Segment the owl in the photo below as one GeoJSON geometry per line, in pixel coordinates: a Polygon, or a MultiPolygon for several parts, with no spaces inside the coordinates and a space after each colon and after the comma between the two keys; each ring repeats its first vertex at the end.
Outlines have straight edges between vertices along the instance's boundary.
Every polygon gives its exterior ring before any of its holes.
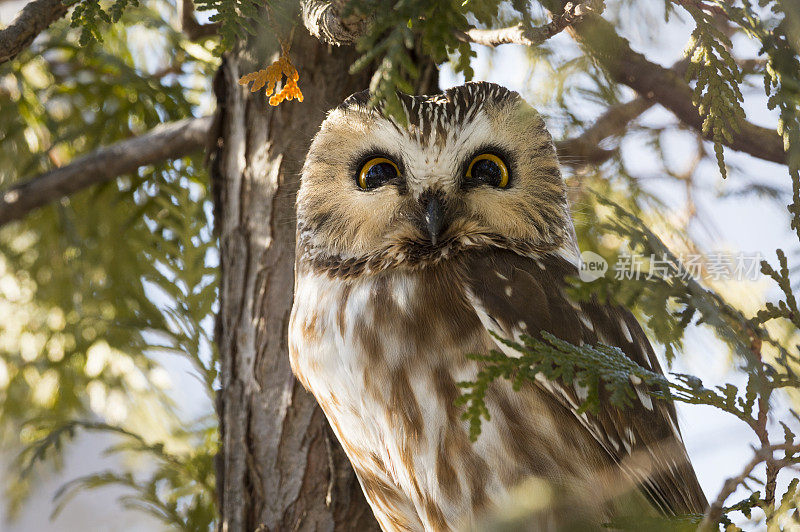
{"type": "MultiPolygon", "coordinates": [[[[638,364],[660,373],[659,363],[640,325],[626,309],[596,301],[575,301],[565,292],[566,278],[578,273],[580,258],[556,151],[542,117],[516,93],[500,86],[482,82],[463,85],[434,96],[400,96],[406,120],[393,119],[378,106],[370,106],[368,92],[355,94],[329,113],[307,154],[297,199],[297,243],[294,303],[289,326],[290,364],[297,378],[316,398],[349,459],[378,522],[385,531],[440,531],[472,529],[508,502],[515,488],[532,477],[580,491],[599,501],[601,519],[607,518],[604,499],[631,485],[653,512],[677,514],[702,512],[707,504],[684,448],[672,404],[651,397],[639,381],[636,405],[623,411],[605,403],[597,413],[577,412],[587,391],[575,383],[539,379],[516,390],[503,378],[490,383],[484,399],[490,415],[475,443],[456,403],[460,382],[474,380],[482,364],[465,355],[500,350],[510,357],[520,355],[497,339],[549,333],[570,343],[615,345],[638,364]]],[[[539,527],[545,529],[557,522],[549,515],[539,527]]]]}

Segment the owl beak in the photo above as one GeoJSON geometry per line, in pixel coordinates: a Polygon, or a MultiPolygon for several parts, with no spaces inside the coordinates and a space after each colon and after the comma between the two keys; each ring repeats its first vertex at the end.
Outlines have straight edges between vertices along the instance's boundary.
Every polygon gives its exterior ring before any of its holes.
{"type": "Polygon", "coordinates": [[[444,219],[444,212],[441,201],[435,194],[427,198],[427,203],[425,206],[425,223],[432,245],[436,246],[442,231],[444,219]]]}

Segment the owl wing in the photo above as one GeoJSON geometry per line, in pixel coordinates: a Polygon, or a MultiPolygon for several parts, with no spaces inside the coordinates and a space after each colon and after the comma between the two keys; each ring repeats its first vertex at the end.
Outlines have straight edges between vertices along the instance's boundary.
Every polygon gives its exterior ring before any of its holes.
{"type": "MultiPolygon", "coordinates": [[[[564,289],[566,276],[577,275],[577,267],[559,256],[549,255],[536,258],[525,257],[505,250],[467,254],[466,263],[467,286],[471,303],[486,328],[510,339],[518,338],[522,333],[538,338],[543,330],[575,345],[600,343],[619,347],[631,360],[650,370],[663,373],[650,343],[640,325],[630,312],[618,306],[598,303],[595,299],[580,303],[570,300],[564,289]]],[[[635,480],[645,494],[664,514],[702,513],[707,504],[683,445],[673,403],[654,399],[647,394],[642,384],[635,387],[639,399],[631,408],[619,409],[604,400],[597,414],[577,414],[576,409],[582,402],[581,390],[573,384],[542,378],[536,382],[576,416],[580,423],[617,464],[635,480]],[[636,457],[646,459],[647,467],[637,467],[631,460],[636,457]]],[[[510,356],[519,356],[517,352],[496,341],[498,347],[510,356]]]]}

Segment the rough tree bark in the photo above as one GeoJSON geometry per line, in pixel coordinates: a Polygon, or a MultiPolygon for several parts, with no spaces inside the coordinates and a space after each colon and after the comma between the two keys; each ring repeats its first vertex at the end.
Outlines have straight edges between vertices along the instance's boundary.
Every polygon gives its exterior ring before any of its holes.
{"type": "Polygon", "coordinates": [[[289,368],[286,335],[292,299],[295,236],[294,201],[305,151],[328,110],[347,96],[368,86],[370,72],[347,75],[356,53],[349,47],[336,48],[321,43],[300,26],[293,31],[290,55],[301,76],[299,83],[306,99],[303,103],[287,102],[270,109],[262,91],[251,94],[237,83],[240,76],[272,62],[262,38],[254,37],[226,56],[215,81],[218,109],[214,147],[210,151],[220,249],[221,274],[220,303],[217,332],[222,371],[218,405],[222,431],[222,445],[218,465],[221,530],[233,532],[260,530],[378,530],[377,525],[346,459],[314,400],[294,379],[289,368]]]}

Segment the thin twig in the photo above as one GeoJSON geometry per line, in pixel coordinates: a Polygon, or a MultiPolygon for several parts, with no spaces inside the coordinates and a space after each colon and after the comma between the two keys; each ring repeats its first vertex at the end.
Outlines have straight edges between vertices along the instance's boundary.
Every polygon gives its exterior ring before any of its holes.
{"type": "Polygon", "coordinates": [[[768,61],[765,59],[755,58],[753,59],[745,59],[737,60],[737,63],[744,74],[762,73],[766,67],[768,61]]]}
{"type": "Polygon", "coordinates": [[[570,2],[565,5],[564,10],[560,15],[554,17],[550,23],[537,27],[529,27],[521,23],[512,27],[496,29],[471,29],[466,32],[459,32],[456,36],[465,41],[492,47],[504,44],[515,44],[527,46],[537,46],[579,21],[587,14],[591,12],[599,12],[602,8],[602,2],[591,0],[587,2],[575,3],[570,2]]]}
{"type": "Polygon", "coordinates": [[[152,73],[149,77],[156,80],[159,80],[170,74],[182,74],[183,63],[178,63],[172,64],[164,67],[152,73]]]}
{"type": "Polygon", "coordinates": [[[604,139],[622,135],[625,131],[629,122],[635,119],[653,106],[654,102],[641,97],[637,97],[630,101],[611,107],[595,121],[593,125],[576,137],[556,142],[557,152],[562,163],[572,166],[596,165],[602,163],[616,155],[617,150],[601,148],[599,144],[604,139]]]}
{"type": "Polygon", "coordinates": [[[703,520],[698,528],[699,531],[708,531],[717,530],[719,522],[723,514],[725,501],[752,473],[755,468],[764,461],[773,460],[781,467],[795,462],[797,459],[785,460],[775,460],[774,455],[775,451],[783,451],[788,455],[800,452],[800,444],[785,444],[780,444],[763,446],[759,449],[754,449],[754,456],[739,474],[726,480],[715,501],[706,510],[703,520]]]}
{"type": "MultiPolygon", "coordinates": [[[[767,382],[762,382],[762,386],[766,387],[766,393],[761,393],[758,402],[758,411],[756,433],[762,446],[765,447],[769,445],[769,438],[767,426],[769,407],[769,400],[771,389],[767,382]]],[[[764,501],[767,506],[772,506],[774,503],[777,480],[777,476],[780,469],[774,459],[774,457],[771,452],[765,459],[766,467],[766,479],[765,486],[764,501]]],[[[759,375],[763,381],[767,380],[762,371],[759,371],[759,375]]]]}

